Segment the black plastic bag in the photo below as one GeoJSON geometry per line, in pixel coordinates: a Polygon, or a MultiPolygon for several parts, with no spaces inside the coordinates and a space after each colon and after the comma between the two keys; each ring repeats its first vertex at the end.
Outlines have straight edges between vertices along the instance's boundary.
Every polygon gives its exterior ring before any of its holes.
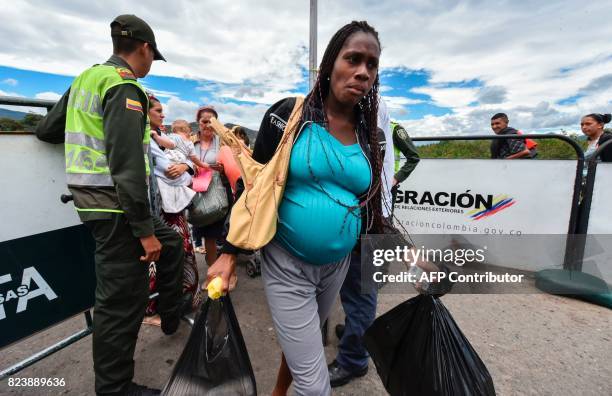
{"type": "Polygon", "coordinates": [[[256,383],[249,357],[230,298],[226,295],[216,300],[209,299],[203,304],[195,322],[188,341],[180,357],[175,366],[172,374],[161,394],[170,396],[188,396],[207,395],[211,396],[226,395],[257,395],[256,383]]]}
{"type": "Polygon", "coordinates": [[[484,395],[489,396],[496,395],[492,379],[484,364],[461,331],[448,311],[437,297],[426,295],[419,295],[408,300],[376,319],[364,334],[364,343],[376,366],[379,375],[386,389],[392,396],[407,395],[484,395]]]}

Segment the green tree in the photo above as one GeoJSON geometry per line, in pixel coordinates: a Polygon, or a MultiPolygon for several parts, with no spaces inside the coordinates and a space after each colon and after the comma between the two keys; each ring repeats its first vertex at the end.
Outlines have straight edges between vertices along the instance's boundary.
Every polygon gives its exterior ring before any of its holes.
{"type": "Polygon", "coordinates": [[[11,132],[16,131],[20,131],[24,130],[24,128],[23,124],[18,121],[8,118],[0,118],[0,131],[7,131],[11,132]]]}
{"type": "Polygon", "coordinates": [[[28,130],[34,130],[40,121],[43,117],[42,115],[33,113],[29,113],[24,116],[24,117],[21,121],[21,122],[25,127],[28,130]]]}
{"type": "MultiPolygon", "coordinates": [[[[445,141],[438,143],[429,144],[417,147],[419,154],[422,158],[448,158],[457,159],[461,158],[466,159],[486,159],[490,158],[490,141],[486,140],[478,141],[445,141]]],[[[567,143],[556,139],[539,139],[537,149],[539,155],[535,158],[539,160],[554,159],[577,159],[575,150],[567,143]]],[[[577,136],[568,136],[578,143],[585,150],[585,141],[577,136]]]]}

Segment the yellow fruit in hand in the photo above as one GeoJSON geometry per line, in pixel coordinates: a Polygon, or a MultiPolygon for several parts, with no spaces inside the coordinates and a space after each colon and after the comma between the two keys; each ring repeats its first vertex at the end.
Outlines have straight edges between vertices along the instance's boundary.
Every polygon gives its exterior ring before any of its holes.
{"type": "Polygon", "coordinates": [[[208,293],[208,297],[212,299],[216,299],[220,298],[223,294],[222,292],[223,282],[221,277],[217,277],[212,280],[209,283],[207,287],[208,293]]]}

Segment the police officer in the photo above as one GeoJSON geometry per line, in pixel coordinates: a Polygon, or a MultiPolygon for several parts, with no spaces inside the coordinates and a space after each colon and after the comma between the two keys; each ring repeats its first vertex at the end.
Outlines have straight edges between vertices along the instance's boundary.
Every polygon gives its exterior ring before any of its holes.
{"type": "Polygon", "coordinates": [[[93,322],[93,353],[96,394],[147,395],[160,392],[132,382],[134,367],[133,355],[148,296],[148,263],[156,261],[159,297],[158,310],[162,320],[161,327],[165,334],[173,334],[179,326],[183,251],[181,237],[150,213],[147,180],[150,171],[147,153],[150,138],[148,124],[148,98],[137,79],[147,75],[154,60],[165,60],[157,48],[154,34],[148,23],[133,15],[120,15],[111,24],[113,54],[106,63],[88,68],[74,80],[70,88],[42,121],[36,131],[39,139],[53,143],[65,142],[67,185],[74,198],[74,205],[81,219],[91,232],[96,242],[95,260],[97,281],[93,322]]]}
{"type": "Polygon", "coordinates": [[[393,187],[403,182],[413,171],[416,167],[420,159],[417,150],[404,127],[396,122],[391,121],[391,127],[394,151],[395,167],[394,165],[395,173],[393,180],[393,187]],[[402,166],[401,164],[401,154],[403,154],[406,160],[402,166]]]}

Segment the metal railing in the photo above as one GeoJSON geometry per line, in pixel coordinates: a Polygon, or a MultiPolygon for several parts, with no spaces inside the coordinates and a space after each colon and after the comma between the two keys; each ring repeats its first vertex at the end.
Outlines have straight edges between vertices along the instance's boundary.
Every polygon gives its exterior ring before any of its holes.
{"type": "Polygon", "coordinates": [[[61,350],[71,345],[89,335],[93,333],[93,322],[90,310],[84,313],[86,324],[86,328],[79,331],[52,345],[5,369],[0,372],[0,381],[14,374],[61,350]]]}
{"type": "Polygon", "coordinates": [[[470,141],[487,140],[528,139],[526,138],[537,140],[551,139],[560,140],[568,144],[574,149],[577,159],[576,170],[574,178],[574,186],[571,207],[570,217],[568,226],[563,266],[567,270],[573,270],[580,269],[581,253],[584,249],[584,241],[576,236],[581,230],[581,220],[584,215],[581,209],[581,196],[583,192],[582,174],[585,164],[584,152],[579,144],[574,140],[565,135],[551,134],[526,134],[516,135],[483,135],[461,136],[421,137],[416,137],[411,140],[416,141],[470,141]]]}
{"type": "Polygon", "coordinates": [[[4,96],[0,96],[0,105],[8,105],[28,107],[38,107],[45,108],[49,111],[56,103],[56,101],[52,100],[35,99],[18,97],[4,96]]]}
{"type": "Polygon", "coordinates": [[[600,161],[599,158],[605,149],[612,149],[612,139],[599,147],[586,162],[587,170],[587,175],[585,179],[582,191],[582,198],[579,209],[579,221],[576,232],[578,236],[576,239],[576,248],[569,260],[573,263],[572,270],[582,271],[583,260],[586,247],[589,222],[597,169],[597,165],[600,161]]]}
{"type": "Polygon", "coordinates": [[[522,139],[531,139],[538,140],[551,139],[560,140],[570,145],[576,153],[577,159],[577,164],[575,176],[573,197],[572,198],[572,211],[570,215],[570,221],[568,227],[568,234],[574,234],[577,232],[579,211],[580,196],[582,183],[582,173],[585,161],[584,157],[584,153],[580,145],[574,140],[564,135],[552,134],[523,134],[519,135],[482,135],[460,136],[419,137],[410,138],[414,141],[430,142],[434,141],[468,141],[491,140],[504,140],[521,138],[522,139]]]}

